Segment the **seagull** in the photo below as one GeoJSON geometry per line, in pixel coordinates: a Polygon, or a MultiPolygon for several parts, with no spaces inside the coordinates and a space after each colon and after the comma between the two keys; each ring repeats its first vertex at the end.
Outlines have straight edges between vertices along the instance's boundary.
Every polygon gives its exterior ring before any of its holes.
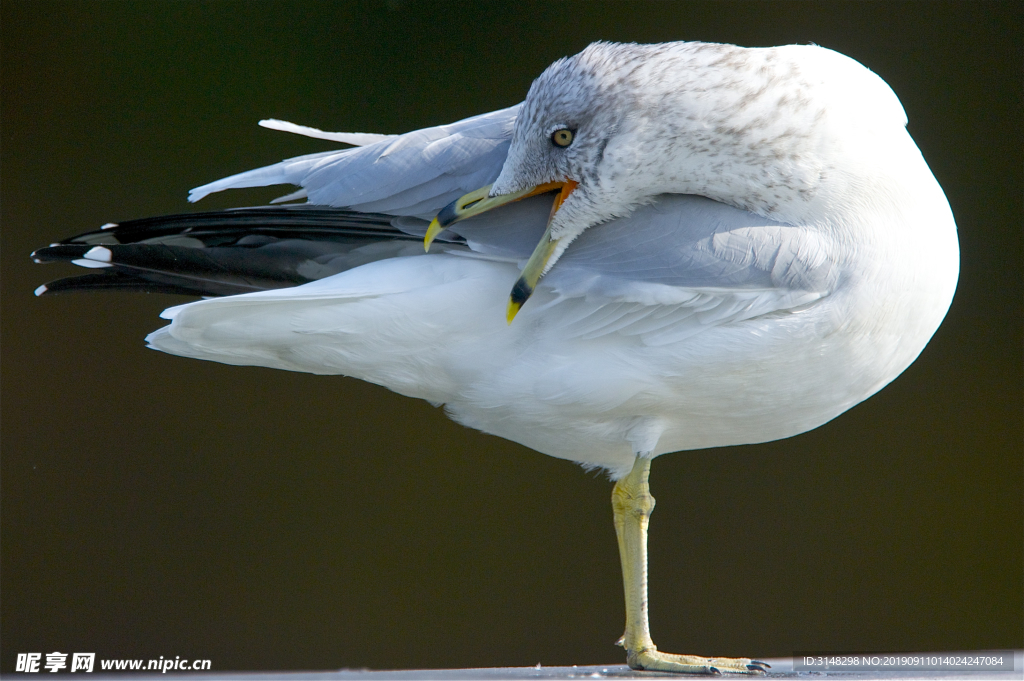
{"type": "Polygon", "coordinates": [[[34,252],[37,262],[67,261],[93,271],[41,286],[38,295],[87,290],[161,291],[204,297],[162,313],[170,323],[147,336],[149,347],[184,357],[313,373],[353,376],[438,405],[459,423],[609,474],[625,592],[626,630],[620,641],[632,669],[690,673],[764,674],[767,664],[753,659],[667,654],[656,649],[648,624],[647,529],[654,502],[648,483],[651,461],[663,453],[779,440],[819,427],[883,388],[915,360],[939,326],[954,295],[960,266],[956,226],[947,200],[906,128],[906,114],[885,81],[851,58],[815,45],[750,48],[693,41],[646,45],[599,42],[546,68],[517,106],[406,134],[331,133],[278,120],[260,121],[266,127],[351,145],[343,149],[301,156],[192,189],[190,201],[227,189],[285,184],[299,188],[268,206],[112,223],[34,252]]]}

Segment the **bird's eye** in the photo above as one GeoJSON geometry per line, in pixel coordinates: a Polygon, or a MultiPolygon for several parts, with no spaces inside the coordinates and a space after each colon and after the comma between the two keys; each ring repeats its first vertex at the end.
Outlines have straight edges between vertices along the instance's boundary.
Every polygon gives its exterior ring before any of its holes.
{"type": "Polygon", "coordinates": [[[554,144],[559,147],[568,147],[573,142],[574,136],[573,132],[565,128],[554,131],[551,135],[551,139],[554,144]]]}

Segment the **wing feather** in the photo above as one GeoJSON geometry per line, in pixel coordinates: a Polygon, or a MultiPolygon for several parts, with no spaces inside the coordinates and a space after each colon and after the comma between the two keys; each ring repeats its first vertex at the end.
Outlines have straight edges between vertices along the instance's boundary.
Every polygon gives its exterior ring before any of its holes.
{"type": "Polygon", "coordinates": [[[319,137],[335,135],[338,141],[369,142],[360,147],[299,157],[222,179],[193,189],[188,200],[195,202],[211,193],[227,189],[292,183],[303,188],[309,203],[362,211],[429,218],[453,199],[493,181],[499,174],[510,144],[512,125],[519,110],[519,105],[448,124],[395,136],[383,136],[377,141],[365,134],[330,133],[279,122],[269,126],[319,137]]]}
{"type": "MultiPolygon", "coordinates": [[[[630,216],[590,228],[574,242],[540,284],[558,297],[549,306],[552,327],[567,336],[594,339],[610,333],[637,336],[646,345],[662,345],[680,341],[709,327],[740,322],[767,314],[796,310],[831,293],[839,274],[832,266],[836,246],[811,229],[783,224],[697,196],[664,195],[653,205],[641,207],[630,216]]],[[[472,238],[466,237],[472,248],[484,230],[480,225],[472,238]]]]}

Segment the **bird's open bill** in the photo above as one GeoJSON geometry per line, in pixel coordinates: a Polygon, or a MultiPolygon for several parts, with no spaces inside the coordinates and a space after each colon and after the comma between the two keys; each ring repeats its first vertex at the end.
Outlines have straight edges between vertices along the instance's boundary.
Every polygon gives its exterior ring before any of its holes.
{"type": "Polygon", "coordinates": [[[463,196],[444,207],[431,222],[424,239],[425,250],[429,250],[430,245],[437,235],[454,223],[521,199],[549,192],[557,191],[548,220],[548,226],[511,291],[507,309],[507,320],[510,324],[522,306],[532,294],[538,282],[545,272],[560,239],[551,239],[550,223],[564,201],[578,185],[574,180],[541,184],[521,191],[494,197],[488,196],[492,185],[488,185],[463,196]]]}

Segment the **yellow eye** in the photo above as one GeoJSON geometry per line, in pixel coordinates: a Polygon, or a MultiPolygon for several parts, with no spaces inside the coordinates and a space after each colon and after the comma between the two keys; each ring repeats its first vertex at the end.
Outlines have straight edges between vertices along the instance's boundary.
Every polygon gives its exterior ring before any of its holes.
{"type": "Polygon", "coordinates": [[[562,147],[566,147],[570,145],[574,138],[573,132],[571,130],[563,128],[564,129],[559,129],[552,133],[551,138],[552,142],[557,146],[562,147]]]}

